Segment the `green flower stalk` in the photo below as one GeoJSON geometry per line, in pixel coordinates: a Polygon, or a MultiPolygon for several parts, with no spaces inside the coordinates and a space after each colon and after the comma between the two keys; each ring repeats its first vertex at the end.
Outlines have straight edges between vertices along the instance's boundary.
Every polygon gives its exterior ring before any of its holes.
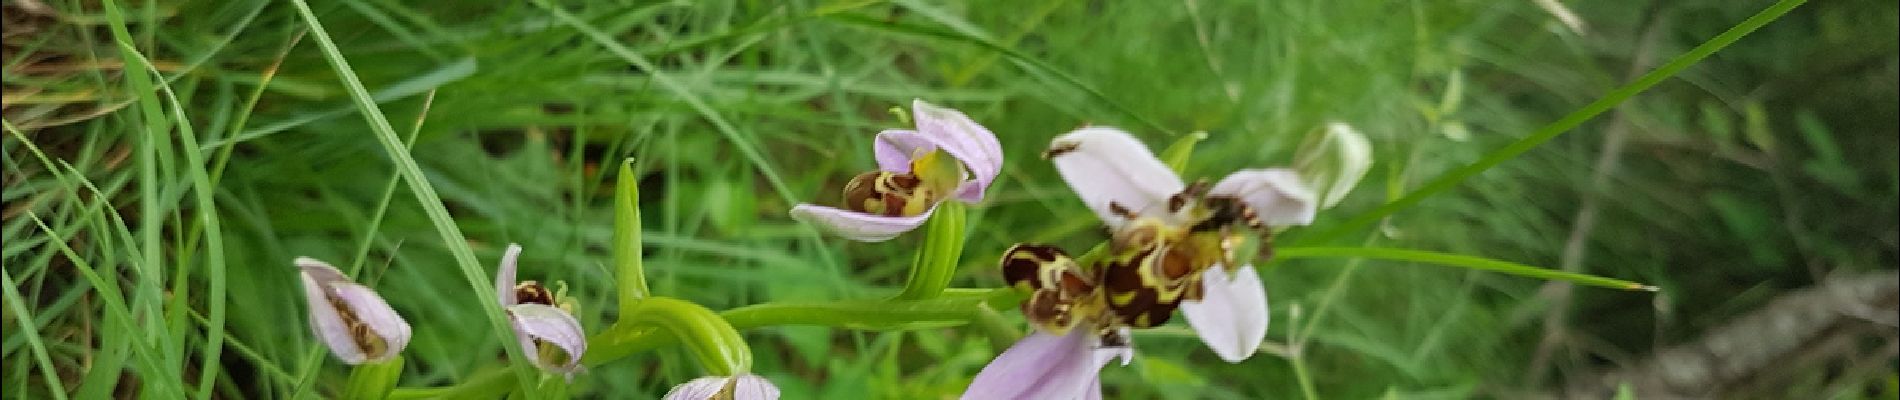
{"type": "Polygon", "coordinates": [[[695,303],[667,297],[655,297],[642,300],[622,323],[653,326],[671,333],[682,341],[710,375],[674,387],[664,398],[671,400],[695,400],[728,399],[761,400],[776,399],[780,391],[768,381],[750,373],[752,361],[750,349],[736,329],[717,313],[695,303]]]}
{"type": "Polygon", "coordinates": [[[920,300],[937,296],[947,287],[955,274],[966,239],[966,227],[967,211],[964,204],[956,202],[948,202],[941,204],[925,226],[925,240],[923,246],[918,250],[906,285],[896,298],[900,300],[920,300]]]}
{"type": "Polygon", "coordinates": [[[340,394],[340,398],[373,400],[386,398],[398,382],[404,365],[404,359],[398,355],[385,361],[361,364],[353,368],[344,391],[340,394]]]}

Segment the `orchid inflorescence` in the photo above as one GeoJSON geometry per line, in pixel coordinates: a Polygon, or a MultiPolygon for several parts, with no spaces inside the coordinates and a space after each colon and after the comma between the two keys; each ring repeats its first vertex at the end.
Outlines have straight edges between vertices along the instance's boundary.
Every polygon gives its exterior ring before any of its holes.
{"type": "MultiPolygon", "coordinates": [[[[1118,358],[1125,365],[1133,358],[1132,330],[1161,326],[1179,309],[1207,347],[1228,362],[1242,362],[1260,348],[1269,318],[1264,288],[1252,262],[1271,256],[1270,238],[1277,229],[1311,223],[1318,208],[1330,206],[1365,173],[1364,165],[1337,166],[1324,179],[1310,180],[1291,168],[1242,169],[1215,181],[1187,182],[1131,134],[1111,127],[1085,127],[1054,138],[1043,155],[1110,233],[1107,243],[1079,256],[1047,244],[1021,243],[1006,250],[999,263],[1006,285],[1025,296],[1019,307],[1034,331],[998,356],[971,381],[963,399],[1069,399],[1102,397],[1097,371],[1118,358]],[[1324,183],[1319,193],[1307,183],[1324,183]]],[[[916,269],[942,268],[933,275],[913,270],[912,280],[936,278],[936,284],[914,284],[891,303],[936,296],[956,266],[962,245],[963,206],[943,207],[946,202],[979,203],[1002,170],[1003,150],[994,134],[961,112],[918,100],[910,108],[915,130],[885,130],[876,136],[872,150],[878,169],[854,176],[843,185],[840,207],[801,203],[790,210],[791,217],[851,241],[887,241],[930,223],[916,269]]],[[[641,340],[653,331],[639,325],[674,326],[674,334],[703,350],[701,363],[714,374],[674,386],[665,399],[776,399],[780,389],[751,371],[749,351],[726,317],[680,299],[648,298],[643,279],[621,279],[623,290],[622,321],[592,339],[616,343],[641,340]],[[662,318],[639,313],[666,313],[662,318]]],[[[314,333],[346,365],[373,365],[395,360],[411,337],[409,325],[374,291],[319,260],[298,257],[314,333]]],[[[590,342],[569,298],[532,280],[516,280],[521,246],[508,245],[495,275],[495,294],[527,362],[566,382],[584,370],[590,342]]],[[[1367,164],[1365,139],[1337,123],[1327,136],[1351,163],[1367,164]]],[[[638,261],[630,263],[619,274],[639,274],[638,261]]]]}

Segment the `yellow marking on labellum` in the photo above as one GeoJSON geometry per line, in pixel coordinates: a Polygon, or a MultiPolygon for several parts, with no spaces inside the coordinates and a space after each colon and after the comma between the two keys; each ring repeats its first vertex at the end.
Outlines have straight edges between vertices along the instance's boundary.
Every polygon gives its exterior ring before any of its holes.
{"type": "Polygon", "coordinates": [[[1021,243],[1006,250],[1000,261],[1005,281],[1010,286],[1027,293],[1030,297],[1021,304],[1021,309],[1026,318],[1040,329],[1053,334],[1063,334],[1085,323],[1099,325],[1096,321],[1105,319],[1100,315],[1105,308],[1099,305],[1102,300],[1097,285],[1099,278],[1082,269],[1078,263],[1059,248],[1043,244],[1021,243]]]}
{"type": "Polygon", "coordinates": [[[911,216],[920,215],[954,191],[960,183],[962,172],[959,162],[941,152],[935,150],[921,153],[912,159],[910,172],[873,171],[859,174],[847,183],[843,191],[844,208],[855,211],[884,216],[911,216]]]}
{"type": "Polygon", "coordinates": [[[1122,293],[1114,293],[1109,295],[1109,298],[1112,304],[1125,306],[1129,304],[1137,294],[1136,292],[1124,292],[1122,293]]]}

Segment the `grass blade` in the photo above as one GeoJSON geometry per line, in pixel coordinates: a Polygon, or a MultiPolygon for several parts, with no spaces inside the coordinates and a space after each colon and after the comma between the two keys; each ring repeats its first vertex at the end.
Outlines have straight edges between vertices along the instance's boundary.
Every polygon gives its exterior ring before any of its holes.
{"type": "Polygon", "coordinates": [[[1497,272],[1540,279],[1566,281],[1578,284],[1624,290],[1657,291],[1656,287],[1624,280],[1536,267],[1522,264],[1473,256],[1405,249],[1343,247],[1288,247],[1275,249],[1274,256],[1281,258],[1362,258],[1425,263],[1497,272]]]}
{"type": "MultiPolygon", "coordinates": [[[[511,329],[505,313],[500,307],[498,295],[489,287],[487,275],[440,198],[426,178],[367,89],[363,85],[338,48],[304,0],[294,0],[293,4],[310,29],[311,35],[318,43],[326,59],[337,73],[376,137],[395,164],[397,171],[401,174],[450,251],[464,277],[472,288],[494,334],[503,335],[501,343],[513,343],[506,336],[511,329]]],[[[503,345],[518,382],[531,382],[534,375],[524,357],[523,350],[516,346],[503,345]]],[[[527,392],[527,398],[539,398],[533,392],[527,392]]]]}
{"type": "Polygon", "coordinates": [[[3,269],[0,269],[0,280],[4,280],[5,287],[0,287],[0,294],[4,295],[5,302],[9,305],[15,315],[19,316],[18,321],[23,327],[28,346],[48,387],[49,392],[57,399],[63,400],[67,398],[67,393],[52,363],[40,335],[39,325],[34,322],[33,314],[26,309],[24,301],[12,276],[3,269]]]}

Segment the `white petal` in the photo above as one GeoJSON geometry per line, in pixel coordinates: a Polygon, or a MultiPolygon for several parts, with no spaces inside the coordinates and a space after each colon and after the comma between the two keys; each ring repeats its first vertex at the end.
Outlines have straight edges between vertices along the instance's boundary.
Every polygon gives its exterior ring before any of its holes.
{"type": "Polygon", "coordinates": [[[837,208],[807,204],[798,204],[789,212],[794,219],[813,224],[824,230],[852,240],[864,242],[878,242],[888,240],[916,228],[924,223],[934,211],[934,205],[923,213],[915,216],[901,217],[887,217],[837,208]]]}
{"type": "Polygon", "coordinates": [[[1095,357],[1094,338],[1084,329],[1074,329],[1068,335],[1056,336],[1038,331],[1024,338],[996,358],[979,372],[961,398],[967,400],[1016,399],[1073,399],[1086,395],[1089,385],[1095,383],[1100,366],[1108,360],[1095,357]]]}
{"type": "Polygon", "coordinates": [[[733,397],[736,400],[777,400],[780,396],[780,391],[766,379],[757,375],[745,374],[735,378],[733,397]]]}
{"type": "Polygon", "coordinates": [[[926,139],[936,144],[937,148],[960,160],[969,171],[971,180],[959,187],[958,199],[967,202],[981,201],[987,188],[1000,172],[1004,157],[999,141],[993,133],[957,110],[937,106],[916,99],[913,103],[913,116],[918,132],[926,139]]]}
{"type": "Polygon", "coordinates": [[[500,261],[495,282],[498,297],[502,306],[506,307],[517,303],[515,285],[516,287],[517,262],[522,249],[520,245],[511,243],[505,251],[500,261]]]}
{"type": "Polygon", "coordinates": [[[398,314],[377,294],[370,288],[354,283],[339,283],[330,288],[336,295],[369,330],[380,337],[385,341],[384,351],[377,354],[367,354],[367,361],[372,362],[388,361],[405,348],[412,335],[411,326],[398,314]]]}
{"type": "Polygon", "coordinates": [[[1111,227],[1119,227],[1124,220],[1110,211],[1110,202],[1117,203],[1131,211],[1141,211],[1154,204],[1161,204],[1169,197],[1182,191],[1185,186],[1181,179],[1138,140],[1126,132],[1111,127],[1085,127],[1058,137],[1052,141],[1053,163],[1062,177],[1092,211],[1111,227]]]}
{"type": "Polygon", "coordinates": [[[878,134],[874,140],[873,147],[874,155],[881,171],[906,173],[910,172],[912,157],[922,150],[932,150],[936,148],[935,144],[916,131],[904,130],[886,130],[878,134]]]}
{"type": "Polygon", "coordinates": [[[731,377],[700,377],[674,387],[664,396],[662,400],[708,400],[719,394],[731,377]]]}
{"type": "Polygon", "coordinates": [[[1218,265],[1203,272],[1203,299],[1199,302],[1183,301],[1180,310],[1205,344],[1228,362],[1237,363],[1254,354],[1264,340],[1269,320],[1266,295],[1259,276],[1251,265],[1244,266],[1229,275],[1225,268],[1218,265]]]}
{"type": "Polygon", "coordinates": [[[516,335],[529,359],[539,367],[564,373],[571,373],[579,369],[579,362],[586,350],[586,338],[580,323],[566,311],[552,306],[537,304],[517,304],[507,308],[516,335]],[[530,339],[536,339],[553,344],[567,353],[566,362],[559,365],[552,365],[539,359],[539,350],[530,339]]]}
{"type": "Polygon", "coordinates": [[[1253,208],[1262,222],[1269,226],[1307,225],[1311,223],[1315,215],[1317,203],[1315,193],[1302,182],[1297,172],[1282,168],[1240,170],[1220,180],[1209,192],[1210,195],[1222,195],[1237,196],[1253,208]]]}

